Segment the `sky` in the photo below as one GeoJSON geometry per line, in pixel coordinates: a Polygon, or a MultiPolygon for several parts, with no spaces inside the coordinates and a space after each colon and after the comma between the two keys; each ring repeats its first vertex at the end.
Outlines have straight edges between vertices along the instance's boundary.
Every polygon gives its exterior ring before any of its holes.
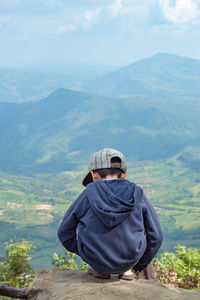
{"type": "Polygon", "coordinates": [[[94,64],[116,66],[128,65],[133,62],[156,54],[160,52],[170,53],[193,58],[200,59],[200,0],[0,0],[0,67],[30,66],[48,64],[94,64]]]}

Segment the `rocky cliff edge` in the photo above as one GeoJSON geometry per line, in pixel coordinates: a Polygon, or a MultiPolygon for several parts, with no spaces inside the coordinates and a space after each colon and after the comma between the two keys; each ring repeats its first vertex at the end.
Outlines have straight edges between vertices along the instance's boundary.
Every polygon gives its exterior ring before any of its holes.
{"type": "Polygon", "coordinates": [[[53,269],[42,269],[38,271],[35,279],[28,290],[28,300],[63,300],[67,299],[82,300],[97,300],[116,300],[121,299],[130,300],[142,300],[153,299],[157,300],[161,299],[168,300],[200,300],[200,291],[185,290],[173,287],[173,286],[155,283],[145,280],[136,280],[130,281],[120,280],[114,275],[108,280],[97,279],[82,271],[62,269],[55,268],[53,269]]]}

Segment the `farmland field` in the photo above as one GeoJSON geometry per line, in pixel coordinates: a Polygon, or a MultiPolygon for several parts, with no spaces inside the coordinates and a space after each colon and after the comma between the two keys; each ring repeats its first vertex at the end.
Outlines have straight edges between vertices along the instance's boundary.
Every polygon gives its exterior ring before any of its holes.
{"type": "MultiPolygon", "coordinates": [[[[49,266],[54,252],[61,252],[62,248],[57,238],[57,229],[62,218],[65,212],[72,202],[83,189],[81,182],[87,171],[87,166],[82,166],[72,171],[66,171],[54,174],[33,174],[29,176],[16,175],[3,172],[0,173],[0,225],[1,229],[0,234],[0,255],[3,256],[4,242],[18,237],[33,241],[37,248],[32,260],[36,268],[49,266]]],[[[199,222],[200,216],[200,204],[199,200],[200,194],[199,158],[200,147],[193,147],[185,150],[177,155],[165,160],[134,162],[129,162],[127,178],[142,187],[159,215],[164,235],[164,241],[161,250],[172,250],[177,243],[196,247],[200,247],[200,226],[199,222]]]]}

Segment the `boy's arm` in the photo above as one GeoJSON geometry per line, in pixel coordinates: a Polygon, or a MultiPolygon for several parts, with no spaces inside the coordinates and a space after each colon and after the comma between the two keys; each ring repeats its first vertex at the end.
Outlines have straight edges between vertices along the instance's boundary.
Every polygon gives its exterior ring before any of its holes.
{"type": "Polygon", "coordinates": [[[83,200],[86,196],[85,189],[79,196],[72,204],[68,210],[67,211],[63,219],[58,231],[58,236],[61,242],[66,249],[71,252],[78,254],[77,243],[76,237],[77,233],[76,234],[78,224],[84,208],[83,201],[83,200]]]}
{"type": "Polygon", "coordinates": [[[144,211],[143,213],[144,223],[145,233],[146,231],[147,246],[146,250],[143,255],[139,261],[134,267],[135,270],[140,272],[141,271],[150,263],[156,254],[160,247],[163,239],[162,232],[159,220],[157,214],[151,204],[143,192],[143,199],[145,203],[144,211]]]}

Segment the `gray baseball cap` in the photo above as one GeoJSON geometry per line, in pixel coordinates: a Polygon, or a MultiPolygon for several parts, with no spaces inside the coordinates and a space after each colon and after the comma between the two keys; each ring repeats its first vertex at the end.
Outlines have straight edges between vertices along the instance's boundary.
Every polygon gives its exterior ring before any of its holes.
{"type": "Polygon", "coordinates": [[[92,155],[89,162],[88,167],[89,172],[83,180],[82,183],[85,186],[93,181],[92,176],[90,171],[107,168],[115,168],[120,169],[125,172],[127,170],[127,166],[126,161],[124,156],[120,151],[113,149],[107,148],[105,148],[97,152],[92,155]],[[116,157],[120,158],[121,162],[117,163],[111,163],[111,159],[113,158],[116,157]]]}

